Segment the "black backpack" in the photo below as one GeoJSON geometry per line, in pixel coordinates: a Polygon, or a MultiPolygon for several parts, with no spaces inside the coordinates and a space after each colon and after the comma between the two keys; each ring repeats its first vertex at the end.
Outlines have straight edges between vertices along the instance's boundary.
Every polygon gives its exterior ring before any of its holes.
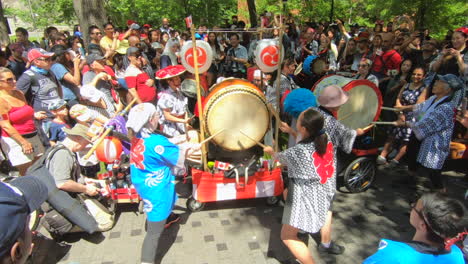
{"type": "Polygon", "coordinates": [[[43,209],[45,213],[43,226],[55,237],[63,235],[71,230],[74,224],[78,226],[84,231],[91,234],[98,230],[98,224],[94,218],[89,213],[83,203],[78,199],[74,199],[68,193],[57,188],[55,181],[48,168],[50,160],[51,160],[54,154],[63,149],[69,152],[72,156],[74,154],[60,143],[48,149],[28,170],[27,174],[37,177],[48,187],[48,196],[46,204],[44,204],[43,209]]]}

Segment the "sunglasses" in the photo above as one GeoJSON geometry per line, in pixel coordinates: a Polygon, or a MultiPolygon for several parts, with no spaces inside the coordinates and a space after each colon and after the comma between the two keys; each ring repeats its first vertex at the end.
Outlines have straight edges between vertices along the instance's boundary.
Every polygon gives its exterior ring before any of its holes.
{"type": "Polygon", "coordinates": [[[9,83],[13,83],[17,80],[14,78],[6,78],[8,79],[0,80],[0,81],[9,83]]]}
{"type": "Polygon", "coordinates": [[[358,67],[367,67],[370,65],[364,64],[359,64],[358,67]]]}
{"type": "Polygon", "coordinates": [[[42,61],[46,61],[44,62],[51,61],[51,58],[49,57],[47,58],[37,58],[37,60],[42,61]]]}
{"type": "Polygon", "coordinates": [[[95,34],[99,35],[103,35],[102,34],[101,32],[94,32],[90,34],[93,35],[97,35],[95,34]]]}

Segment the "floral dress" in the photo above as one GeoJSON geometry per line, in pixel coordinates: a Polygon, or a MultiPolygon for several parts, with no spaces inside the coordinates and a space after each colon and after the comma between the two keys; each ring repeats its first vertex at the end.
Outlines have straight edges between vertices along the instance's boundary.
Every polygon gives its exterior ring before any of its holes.
{"type": "MultiPolygon", "coordinates": [[[[410,89],[410,84],[406,84],[402,93],[400,97],[400,102],[403,106],[412,105],[416,104],[419,97],[425,88],[425,84],[416,89],[410,89]]],[[[412,132],[411,128],[403,127],[396,127],[393,129],[393,133],[396,139],[406,142],[409,142],[410,137],[412,132]]],[[[416,117],[413,111],[403,113],[406,121],[412,122],[416,122],[416,117]]]]}
{"type": "Polygon", "coordinates": [[[179,118],[185,118],[185,114],[187,109],[187,104],[188,100],[179,90],[175,91],[169,88],[161,93],[161,96],[158,101],[157,107],[160,115],[160,123],[162,127],[162,131],[170,136],[176,136],[181,134],[185,134],[185,127],[183,123],[178,123],[166,120],[164,116],[164,109],[170,109],[170,113],[175,116],[179,118]]]}

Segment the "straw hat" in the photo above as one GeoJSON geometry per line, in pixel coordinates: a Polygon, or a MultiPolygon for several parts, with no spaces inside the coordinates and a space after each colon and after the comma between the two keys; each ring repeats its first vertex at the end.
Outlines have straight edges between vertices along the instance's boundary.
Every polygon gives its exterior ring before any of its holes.
{"type": "Polygon", "coordinates": [[[320,93],[317,100],[320,105],[324,107],[336,107],[340,106],[344,104],[348,101],[349,97],[348,93],[342,90],[340,86],[335,85],[331,85],[326,87],[320,92],[320,93]]]}
{"type": "Polygon", "coordinates": [[[182,74],[186,71],[185,67],[182,65],[176,65],[174,66],[172,65],[158,71],[157,71],[156,75],[156,79],[160,80],[173,78],[182,74]]]}

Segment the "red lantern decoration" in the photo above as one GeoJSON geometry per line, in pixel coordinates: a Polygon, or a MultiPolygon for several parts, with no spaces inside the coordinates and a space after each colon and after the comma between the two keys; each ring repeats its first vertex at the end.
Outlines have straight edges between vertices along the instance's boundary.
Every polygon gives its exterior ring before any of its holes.
{"type": "Polygon", "coordinates": [[[99,161],[101,161],[107,163],[112,163],[117,160],[119,160],[122,152],[122,145],[119,139],[118,139],[114,137],[106,137],[98,146],[96,150],[96,155],[99,161]]]}

